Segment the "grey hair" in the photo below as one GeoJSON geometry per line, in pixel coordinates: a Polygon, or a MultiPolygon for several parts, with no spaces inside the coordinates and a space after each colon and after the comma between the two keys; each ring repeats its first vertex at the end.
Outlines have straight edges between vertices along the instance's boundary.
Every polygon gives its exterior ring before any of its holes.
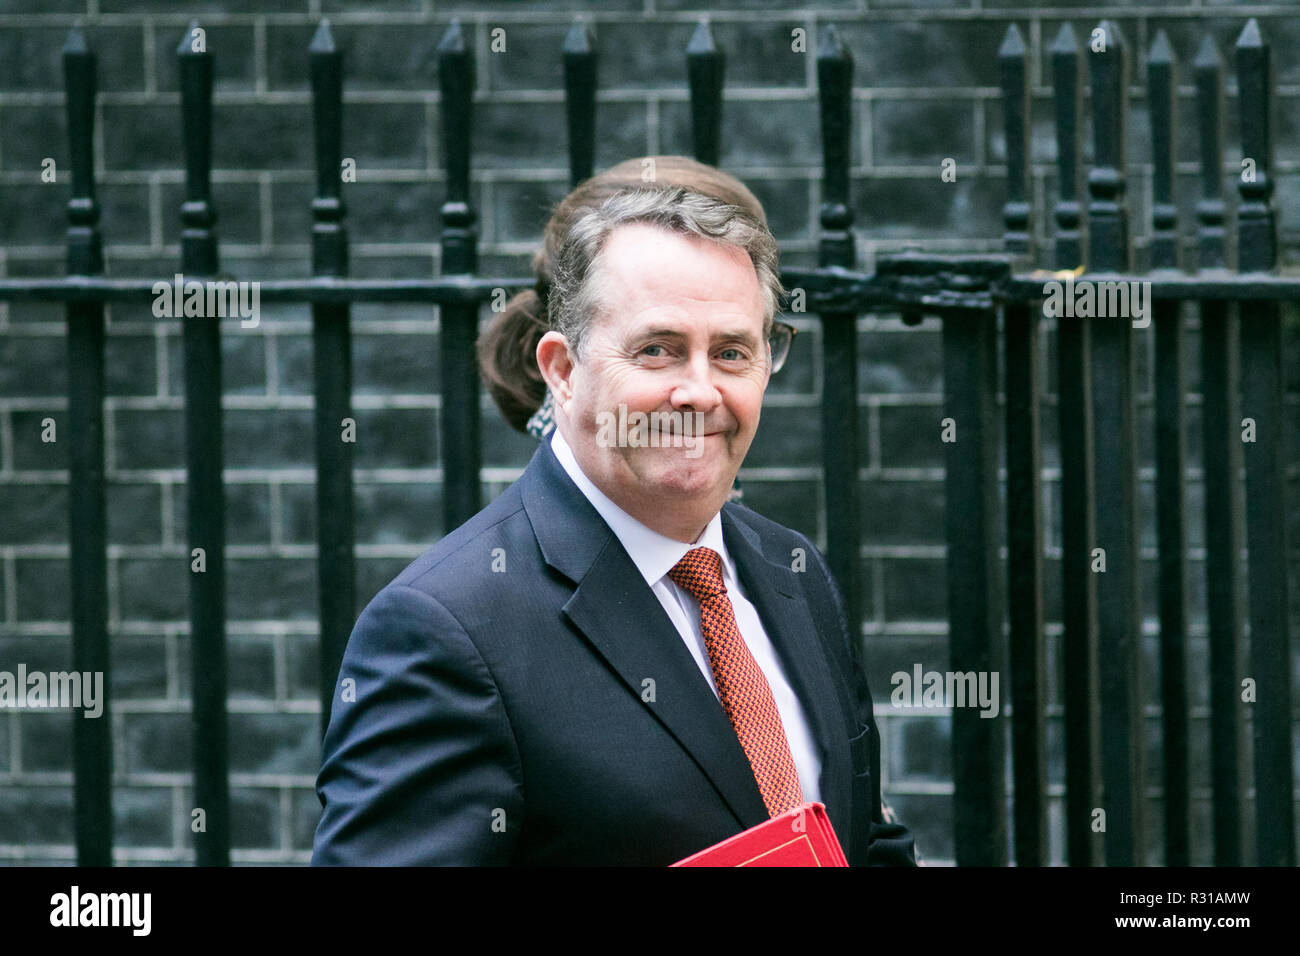
{"type": "Polygon", "coordinates": [[[764,302],[763,341],[770,337],[775,313],[785,293],[780,281],[778,267],[779,246],[766,225],[742,208],[684,186],[648,188],[636,186],[617,191],[598,206],[585,209],[573,216],[554,266],[547,303],[549,327],[563,334],[581,360],[591,321],[599,315],[604,301],[604,270],[597,265],[609,235],[619,226],[643,222],[686,235],[693,235],[746,250],[755,269],[764,302]]]}

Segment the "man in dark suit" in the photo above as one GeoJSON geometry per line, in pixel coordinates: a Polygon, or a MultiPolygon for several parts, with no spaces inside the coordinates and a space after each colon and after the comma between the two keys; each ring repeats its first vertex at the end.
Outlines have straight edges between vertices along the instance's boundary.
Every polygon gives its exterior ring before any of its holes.
{"type": "Polygon", "coordinates": [[[775,244],[764,226],[721,202],[687,190],[628,191],[574,221],[552,284],[549,331],[537,347],[537,362],[555,397],[556,428],[519,479],[486,508],[421,556],[372,600],[357,622],[342,662],[317,787],[324,810],[315,836],[314,864],[508,864],[667,865],[808,800],[823,802],[851,865],[915,865],[911,836],[901,824],[884,822],[880,813],[879,744],[870,698],[840,594],[821,555],[806,537],[726,498],[755,431],[773,360],[767,345],[777,293],[775,244]],[[638,413],[677,412],[657,442],[623,426],[638,413]]]}

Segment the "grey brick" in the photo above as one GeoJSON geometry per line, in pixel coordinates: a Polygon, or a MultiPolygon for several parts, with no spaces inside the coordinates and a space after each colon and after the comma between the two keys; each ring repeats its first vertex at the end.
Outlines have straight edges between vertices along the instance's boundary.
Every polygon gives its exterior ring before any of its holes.
{"type": "Polygon", "coordinates": [[[423,8],[423,0],[322,0],[322,9],[324,13],[367,11],[401,11],[418,12],[423,8]]]}
{"type": "MultiPolygon", "coordinates": [[[[566,5],[566,9],[571,9],[576,14],[583,11],[598,12],[609,10],[638,10],[642,8],[641,0],[574,0],[566,5]]],[[[448,0],[438,6],[438,14],[481,12],[481,4],[472,0],[448,0]]],[[[553,13],[555,5],[549,0],[511,0],[509,8],[513,11],[536,10],[540,12],[553,13]]]]}
{"type": "Polygon", "coordinates": [[[817,538],[820,495],[817,481],[787,481],[764,479],[746,479],[742,469],[741,480],[744,504],[780,524],[799,530],[815,542],[817,538]]]}
{"type": "MultiPolygon", "coordinates": [[[[31,171],[31,183],[0,185],[0,236],[4,236],[9,243],[41,243],[58,244],[63,236],[59,227],[66,222],[66,205],[70,195],[70,179],[54,183],[40,183],[38,167],[31,171]]],[[[58,308],[54,318],[62,314],[62,308],[48,307],[51,312],[58,308]]]]}
{"type": "Polygon", "coordinates": [[[889,621],[945,621],[947,617],[947,598],[945,564],[942,560],[915,558],[892,558],[882,562],[884,570],[885,619],[889,621]]]}
{"type": "Polygon", "coordinates": [[[409,242],[436,242],[440,234],[439,210],[446,190],[441,184],[427,182],[365,182],[366,168],[358,158],[357,184],[349,184],[344,194],[349,209],[348,226],[353,243],[378,242],[386,243],[409,242]]]}
{"type": "Polygon", "coordinates": [[[932,174],[923,176],[883,177],[861,180],[852,189],[852,203],[858,235],[865,239],[985,239],[1002,235],[1002,205],[1005,194],[1002,178],[976,173],[963,174],[959,166],[955,183],[942,182],[937,164],[932,174]]]}
{"type": "MultiPolygon", "coordinates": [[[[293,700],[319,700],[319,637],[315,635],[290,634],[285,636],[287,682],[288,686],[288,699],[293,700]]],[[[361,606],[368,601],[367,597],[365,601],[358,601],[358,614],[361,606]]]]}
{"type": "MultiPolygon", "coordinates": [[[[214,229],[221,243],[257,244],[261,242],[261,223],[259,187],[256,183],[216,182],[212,188],[212,205],[217,217],[214,229]]],[[[162,235],[163,243],[179,245],[181,232],[180,208],[185,196],[184,183],[163,183],[160,188],[162,235]]],[[[122,235],[123,239],[144,242],[146,234],[122,235]]]]}
{"type": "Polygon", "coordinates": [[[915,663],[922,662],[924,670],[945,670],[948,666],[948,650],[945,639],[940,636],[882,634],[866,638],[862,658],[875,705],[882,706],[889,704],[893,690],[892,675],[901,671],[910,674],[915,663]]]}
{"type": "MultiPolygon", "coordinates": [[[[162,558],[121,558],[118,562],[118,575],[122,618],[128,620],[188,620],[189,575],[191,566],[190,547],[186,544],[183,554],[162,558]]],[[[179,523],[178,537],[186,538],[185,526],[179,523]]]]}
{"type": "Polygon", "coordinates": [[[846,46],[853,51],[855,59],[854,86],[909,87],[919,85],[930,87],[957,86],[998,86],[996,52],[1006,28],[1003,22],[971,20],[918,20],[913,22],[887,20],[865,21],[837,21],[836,29],[846,46]]]}
{"type": "Polygon", "coordinates": [[[867,394],[927,392],[935,394],[943,392],[943,376],[941,336],[938,331],[902,327],[903,332],[888,328],[858,334],[858,392],[867,394]]]}
{"type": "Polygon", "coordinates": [[[770,229],[779,242],[812,238],[811,223],[814,211],[811,204],[807,180],[802,177],[782,177],[764,178],[756,176],[746,176],[743,181],[762,205],[770,229]]]}
{"type": "Polygon", "coordinates": [[[274,649],[271,638],[263,635],[230,635],[227,639],[228,694],[230,699],[273,700],[276,696],[275,687],[276,683],[274,649]]]}
{"type": "Polygon", "coordinates": [[[871,545],[944,544],[944,488],[941,482],[926,482],[870,480],[861,484],[861,543],[871,545]]]}
{"type": "Polygon", "coordinates": [[[178,106],[147,104],[103,104],[100,108],[102,117],[103,163],[108,170],[155,170],[183,168],[183,153],[181,145],[181,120],[178,106]]]}
{"type": "MultiPolygon", "coordinates": [[[[214,91],[252,90],[255,85],[254,46],[254,27],[250,24],[205,24],[200,21],[205,37],[205,46],[212,59],[214,91]]],[[[179,71],[177,51],[183,39],[193,40],[189,25],[159,24],[155,27],[154,55],[157,72],[157,88],[161,91],[179,91],[179,71]]],[[[268,60],[272,57],[268,43],[268,60]]]]}
{"type": "Polygon", "coordinates": [[[113,789],[114,843],[115,848],[141,848],[171,846],[173,841],[172,792],[171,788],[118,786],[113,789]]]}
{"type": "Polygon", "coordinates": [[[495,405],[489,407],[485,405],[482,410],[482,445],[483,463],[485,467],[515,467],[522,470],[528,464],[537,448],[537,442],[533,437],[516,431],[505,422],[497,412],[495,405]]]}
{"type": "Polygon", "coordinates": [[[293,850],[311,850],[313,845],[315,830],[322,811],[320,801],[313,790],[295,790],[291,795],[291,812],[290,833],[293,850]]]}
{"type": "Polygon", "coordinates": [[[0,803],[0,842],[44,848],[49,846],[66,845],[73,843],[73,795],[71,786],[41,786],[11,785],[6,787],[6,800],[0,803]]]}
{"type": "MultiPolygon", "coordinates": [[[[489,23],[483,24],[489,52],[485,62],[479,64],[479,82],[494,91],[546,89],[560,90],[564,88],[563,57],[562,46],[571,25],[566,23],[489,23]],[[505,49],[501,51],[499,30],[504,30],[505,49]]],[[[625,24],[610,23],[599,26],[594,46],[598,56],[598,83],[601,91],[622,85],[628,69],[635,75],[639,64],[630,64],[612,51],[619,47],[616,38],[625,24]]],[[[657,36],[663,36],[664,24],[646,24],[643,28],[657,36]]],[[[619,50],[628,56],[634,56],[633,50],[619,50]]]]}
{"type": "Polygon", "coordinates": [[[315,714],[291,714],[231,713],[230,718],[230,768],[233,773],[265,773],[314,775],[319,768],[320,752],[319,725],[315,714]]]}
{"type": "Polygon", "coordinates": [[[881,794],[893,807],[898,818],[904,822],[913,836],[916,850],[929,864],[954,858],[952,807],[953,798],[949,795],[909,794],[891,791],[881,794]]]}
{"type": "Polygon", "coordinates": [[[358,607],[363,608],[379,591],[384,586],[400,573],[411,561],[405,558],[365,558],[356,560],[356,594],[358,607]]]}
{"type": "MultiPolygon", "coordinates": [[[[741,9],[749,11],[755,11],[772,9],[777,10],[787,5],[775,0],[706,0],[659,0],[656,5],[657,9],[665,11],[705,11],[731,9],[741,9]]],[[[856,6],[854,0],[820,0],[816,6],[826,10],[852,9],[856,6]]]]}
{"type": "MultiPolygon", "coordinates": [[[[26,93],[40,91],[62,92],[64,88],[62,50],[68,35],[67,27],[25,25],[0,27],[0,60],[8,64],[0,84],[0,90],[26,93]]],[[[85,30],[87,44],[95,54],[98,62],[97,81],[100,90],[111,91],[143,88],[142,33],[138,25],[109,26],[96,25],[85,30]]]]}
{"type": "Polygon", "coordinates": [[[114,423],[112,453],[112,460],[118,468],[184,468],[184,412],[180,409],[144,409],[120,408],[112,411],[114,423]]]}
{"type": "Polygon", "coordinates": [[[153,483],[120,483],[109,481],[106,491],[108,522],[108,535],[110,543],[137,544],[156,544],[161,542],[161,487],[153,483]]]}
{"type": "Polygon", "coordinates": [[[49,185],[41,179],[45,171],[43,161],[47,158],[55,159],[55,177],[71,182],[71,167],[64,111],[59,105],[35,105],[9,104],[0,109],[0,133],[3,137],[4,151],[0,161],[5,171],[27,174],[33,184],[49,185]]]}
{"type": "Polygon", "coordinates": [[[110,697],[113,702],[168,698],[169,685],[166,645],[164,637],[153,635],[115,634],[110,638],[110,697]]]}
{"type": "Polygon", "coordinates": [[[531,242],[540,247],[540,238],[554,207],[569,192],[566,184],[550,181],[533,181],[513,182],[506,180],[494,183],[491,225],[492,239],[496,242],[531,242]]]}
{"type": "MultiPolygon", "coordinates": [[[[218,102],[213,105],[213,145],[212,160],[214,169],[236,168],[243,169],[313,169],[311,118],[310,108],[305,105],[218,102]]],[[[368,110],[356,110],[355,120],[363,123],[368,110]]],[[[366,131],[371,136],[382,131],[370,126],[366,131]]],[[[384,146],[400,146],[401,142],[386,140],[384,146]]]]}
{"type": "Polygon", "coordinates": [[[189,773],[192,762],[192,731],[191,718],[187,708],[186,712],[128,713],[121,716],[124,728],[123,749],[125,759],[123,769],[127,773],[189,773]]]}
{"type": "Polygon", "coordinates": [[[432,467],[440,463],[437,410],[432,408],[390,408],[386,409],[357,409],[354,416],[357,420],[357,445],[354,451],[354,463],[356,468],[405,467],[432,467]]]}
{"type": "MultiPolygon", "coordinates": [[[[345,90],[437,90],[439,86],[437,46],[445,28],[434,23],[396,24],[338,22],[330,26],[336,46],[343,51],[345,90]]],[[[274,88],[308,90],[310,77],[308,48],[315,25],[273,24],[267,30],[268,84],[274,88]]],[[[468,47],[473,50],[474,24],[465,22],[462,26],[468,47]]],[[[509,31],[513,38],[514,26],[509,31]]]]}
{"type": "Polygon", "coordinates": [[[157,351],[154,337],[150,335],[126,335],[115,333],[106,337],[104,353],[105,391],[110,396],[145,396],[157,394],[157,351]]]}
{"type": "MultiPolygon", "coordinates": [[[[197,0],[186,8],[186,12],[200,18],[201,25],[204,13],[307,13],[308,7],[307,0],[197,0]]],[[[100,9],[102,13],[175,13],[174,5],[166,0],[101,0],[100,9]]]]}
{"type": "MultiPolygon", "coordinates": [[[[791,157],[819,155],[820,145],[817,125],[808,121],[817,108],[814,100],[729,100],[724,97],[722,123],[720,167],[737,171],[748,165],[791,165],[791,157]]],[[[694,154],[690,109],[687,102],[671,101],[661,105],[661,136],[666,150],[687,155],[694,154]]]]}
{"type": "Polygon", "coordinates": [[[231,788],[231,849],[274,849],[278,847],[281,824],[280,796],[278,790],[267,788],[231,788]]]}
{"type": "MultiPolygon", "coordinates": [[[[943,411],[941,407],[928,405],[885,405],[879,409],[882,464],[886,467],[943,467],[945,448],[941,438],[943,411]]],[[[962,440],[962,423],[959,416],[956,423],[958,441],[962,440]]]]}
{"type": "Polygon", "coordinates": [[[22,742],[22,760],[24,772],[70,772],[72,768],[73,717],[87,720],[74,711],[49,709],[51,710],[30,710],[19,715],[19,732],[22,742]]]}
{"type": "Polygon", "coordinates": [[[254,409],[228,408],[223,410],[225,465],[229,467],[311,466],[314,462],[312,412],[307,409],[254,409]]]}
{"type": "Polygon", "coordinates": [[[68,541],[68,485],[62,484],[40,483],[10,486],[5,489],[6,509],[9,513],[1,539],[7,544],[53,544],[68,541]]]}
{"type": "Polygon", "coordinates": [[[747,467],[787,467],[793,462],[821,462],[820,412],[818,408],[787,407],[772,405],[763,410],[759,426],[744,463],[747,467]]]}
{"type": "Polygon", "coordinates": [[[381,333],[367,334],[363,325],[353,333],[353,395],[431,394],[440,390],[440,342],[437,333],[381,333]]]}
{"type": "Polygon", "coordinates": [[[977,161],[974,134],[974,104],[969,99],[956,98],[950,101],[910,100],[877,100],[871,106],[874,165],[918,165],[934,167],[937,175],[945,159],[955,159],[955,172],[958,180],[977,161]]]}
{"type": "MultiPolygon", "coordinates": [[[[945,716],[890,717],[893,745],[890,749],[890,781],[899,786],[912,782],[946,782],[952,775],[951,717],[945,716]]],[[[885,688],[878,692],[879,696],[886,697],[885,688]]]]}
{"type": "Polygon", "coordinates": [[[14,562],[16,574],[17,611],[19,621],[58,621],[70,619],[70,581],[68,560],[58,558],[19,557],[14,562]]]}
{"type": "Polygon", "coordinates": [[[231,620],[314,620],[319,613],[316,563],[314,558],[233,558],[227,557],[227,599],[228,615],[231,620]]]}

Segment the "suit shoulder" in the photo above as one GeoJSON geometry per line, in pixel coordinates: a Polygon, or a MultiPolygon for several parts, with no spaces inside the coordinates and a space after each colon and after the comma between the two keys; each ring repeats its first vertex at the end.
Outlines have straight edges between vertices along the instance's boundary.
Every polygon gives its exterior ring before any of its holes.
{"type": "Polygon", "coordinates": [[[391,583],[430,592],[431,572],[446,564],[458,570],[467,561],[479,562],[481,547],[494,541],[508,541],[517,535],[511,527],[512,523],[521,520],[528,524],[517,481],[489,504],[464,523],[443,537],[403,569],[391,583]]]}

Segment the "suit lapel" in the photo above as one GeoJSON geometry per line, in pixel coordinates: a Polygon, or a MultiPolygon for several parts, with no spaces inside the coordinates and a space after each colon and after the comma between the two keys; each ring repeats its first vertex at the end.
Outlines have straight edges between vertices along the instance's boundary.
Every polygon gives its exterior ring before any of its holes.
{"type": "Polygon", "coordinates": [[[852,835],[847,831],[851,801],[851,762],[844,714],[827,663],[827,652],[795,576],[796,572],[784,562],[790,557],[782,554],[779,560],[770,560],[763,554],[760,536],[739,518],[734,509],[724,506],[722,517],[724,540],[745,590],[745,595],[754,605],[786,673],[812,725],[813,735],[820,745],[821,764],[820,795],[832,824],[840,827],[839,835],[846,848],[852,835]]]}
{"type": "Polygon", "coordinates": [[[542,443],[521,480],[521,495],[546,563],[577,584],[562,610],[582,636],[696,762],[713,783],[743,829],[769,819],[748,760],[730,722],[670,619],[616,536],[561,467],[547,439],[542,443]],[[654,679],[655,700],[644,701],[645,679],[654,679]]]}
{"type": "MultiPolygon", "coordinates": [[[[522,498],[545,561],[577,585],[562,610],[581,635],[642,701],[646,678],[654,679],[655,699],[643,705],[693,757],[745,829],[769,819],[752,770],[730,722],[670,619],[616,536],[560,465],[547,439],[542,442],[520,481],[522,498]]],[[[850,760],[843,713],[826,662],[826,651],[791,567],[763,555],[759,535],[726,506],[722,513],[723,536],[749,600],[754,604],[809,720],[821,751],[821,798],[833,823],[839,822],[843,840],[850,807],[850,760]]]]}

